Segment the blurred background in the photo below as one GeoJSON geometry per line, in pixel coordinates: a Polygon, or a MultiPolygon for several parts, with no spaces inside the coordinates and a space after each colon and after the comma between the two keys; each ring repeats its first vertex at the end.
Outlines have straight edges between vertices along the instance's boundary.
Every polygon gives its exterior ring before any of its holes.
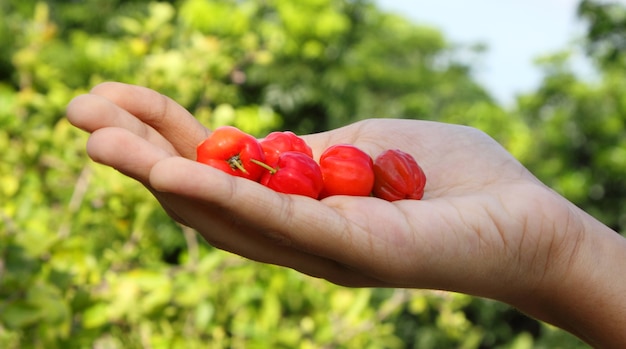
{"type": "Polygon", "coordinates": [[[175,0],[169,1],[123,0],[44,1],[0,0],[0,243],[0,348],[581,348],[587,346],[565,332],[529,318],[504,304],[454,293],[414,290],[343,288],[281,268],[255,263],[210,247],[191,230],[173,223],[143,187],[109,168],[92,163],[85,154],[86,134],[73,128],[64,117],[67,102],[100,82],[112,80],[148,86],[169,96],[187,108],[206,126],[234,125],[259,136],[278,129],[304,133],[321,131],[370,117],[426,119],[471,125],[489,133],[548,185],[620,233],[626,233],[626,7],[620,2],[586,0],[569,4],[567,37],[547,44],[552,28],[539,1],[518,11],[510,1],[488,6],[458,1],[442,1],[466,13],[465,31],[484,30],[466,38],[449,26],[435,1],[305,0],[175,0]],[[491,38],[494,30],[510,35],[514,48],[491,38]],[[502,19],[517,13],[517,24],[502,19]],[[504,58],[515,48],[515,61],[504,58]]]}
{"type": "MultiPolygon", "coordinates": [[[[568,48],[570,52],[570,62],[579,74],[591,78],[594,71],[591,63],[579,45],[584,36],[586,25],[576,14],[580,0],[532,0],[520,1],[476,0],[469,2],[454,0],[378,0],[377,2],[383,10],[395,12],[417,22],[434,26],[441,30],[450,44],[467,45],[483,45],[484,49],[478,59],[472,62],[473,76],[501,103],[511,107],[517,94],[531,91],[537,87],[541,80],[541,72],[535,66],[534,61],[541,56],[568,48]]],[[[619,0],[618,4],[626,1],[619,0]]]]}

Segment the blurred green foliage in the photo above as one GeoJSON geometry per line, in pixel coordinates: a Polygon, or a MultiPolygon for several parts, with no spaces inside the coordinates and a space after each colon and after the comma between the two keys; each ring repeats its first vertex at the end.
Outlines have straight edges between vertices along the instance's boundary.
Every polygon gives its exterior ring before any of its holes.
{"type": "MultiPolygon", "coordinates": [[[[602,74],[596,83],[583,81],[567,68],[567,53],[544,59],[545,80],[538,90],[521,96],[512,111],[501,107],[472,77],[472,66],[461,59],[473,48],[451,45],[439,31],[384,12],[367,0],[233,0],[123,1],[119,0],[49,1],[3,0],[0,4],[0,176],[0,348],[288,348],[585,348],[582,343],[560,330],[528,318],[505,305],[460,294],[402,289],[346,289],[278,267],[257,264],[210,247],[192,231],[174,223],[139,184],[87,159],[84,149],[87,135],[73,128],[64,117],[67,102],[101,81],[113,80],[149,86],[177,100],[209,128],[229,123],[259,136],[276,129],[289,129],[299,133],[321,131],[369,117],[421,118],[472,125],[492,135],[548,184],[620,232],[625,232],[626,114],[626,88],[618,59],[607,65],[604,55],[596,57],[602,74]]],[[[600,42],[591,34],[587,44],[600,42]]]]}

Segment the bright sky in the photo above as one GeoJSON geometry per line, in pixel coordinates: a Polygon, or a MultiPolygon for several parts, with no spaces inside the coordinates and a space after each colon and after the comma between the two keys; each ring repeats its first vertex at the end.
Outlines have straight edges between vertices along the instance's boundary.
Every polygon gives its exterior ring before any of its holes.
{"type": "MultiPolygon", "coordinates": [[[[375,0],[383,10],[400,13],[418,23],[431,25],[440,29],[449,42],[467,44],[482,42],[489,47],[477,68],[477,79],[485,85],[497,99],[506,104],[512,102],[516,93],[534,90],[541,78],[540,72],[533,64],[533,60],[540,55],[556,52],[567,47],[575,39],[583,34],[583,23],[576,18],[577,0],[406,0],[375,0]]],[[[581,60],[575,67],[585,74],[589,72],[589,66],[581,60]]]]}

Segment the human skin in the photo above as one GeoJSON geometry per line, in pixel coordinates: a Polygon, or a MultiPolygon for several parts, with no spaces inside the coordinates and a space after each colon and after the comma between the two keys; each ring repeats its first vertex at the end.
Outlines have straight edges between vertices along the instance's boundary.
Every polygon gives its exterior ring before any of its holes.
{"type": "Polygon", "coordinates": [[[142,183],[156,198],[172,218],[195,229],[213,246],[257,261],[289,267],[308,275],[349,287],[397,287],[448,290],[502,301],[536,318],[570,331],[594,347],[605,348],[622,347],[626,341],[626,240],[543,184],[494,140],[479,130],[464,126],[413,120],[371,119],[327,132],[303,136],[317,158],[330,144],[351,143],[373,156],[387,149],[402,149],[417,158],[428,178],[424,199],[389,202],[371,197],[335,196],[317,200],[301,196],[280,194],[255,182],[232,176],[195,161],[195,147],[211,133],[188,112],[172,100],[150,89],[118,83],[105,83],[95,87],[89,94],[78,96],[68,106],[67,115],[72,124],[90,133],[86,151],[94,161],[112,167],[142,183]]]}

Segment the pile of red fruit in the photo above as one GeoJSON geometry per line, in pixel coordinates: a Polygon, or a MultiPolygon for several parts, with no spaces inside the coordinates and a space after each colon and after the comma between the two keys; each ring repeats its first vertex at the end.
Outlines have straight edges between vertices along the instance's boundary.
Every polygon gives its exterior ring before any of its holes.
{"type": "Polygon", "coordinates": [[[232,126],[225,126],[215,129],[211,135],[197,147],[197,161],[212,166],[230,174],[256,181],[278,192],[301,195],[319,199],[334,195],[373,196],[390,201],[405,199],[422,199],[426,178],[423,171],[411,155],[400,150],[394,149],[384,151],[373,160],[367,153],[350,144],[339,144],[328,147],[320,156],[319,163],[314,160],[311,148],[302,138],[289,131],[271,133],[260,140],[232,126]]]}

